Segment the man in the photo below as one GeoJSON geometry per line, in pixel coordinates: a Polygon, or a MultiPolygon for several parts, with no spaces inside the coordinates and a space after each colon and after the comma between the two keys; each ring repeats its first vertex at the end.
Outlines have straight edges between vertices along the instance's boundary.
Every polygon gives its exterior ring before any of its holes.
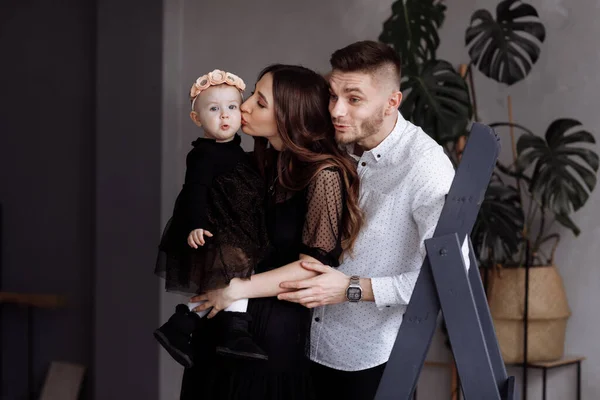
{"type": "MultiPolygon", "coordinates": [[[[298,290],[279,295],[279,299],[297,302],[311,308],[315,307],[311,331],[310,351],[317,394],[322,399],[368,400],[374,397],[425,256],[424,240],[432,236],[454,176],[453,166],[441,147],[420,128],[405,120],[398,111],[402,98],[400,90],[400,59],[392,47],[369,40],[352,44],[333,53],[330,60],[332,69],[330,76],[331,96],[329,108],[335,128],[336,139],[357,160],[360,179],[360,205],[365,214],[366,222],[351,253],[345,254],[342,265],[337,269],[313,263],[303,263],[303,267],[321,273],[315,277],[304,281],[284,282],[281,287],[298,290]]],[[[469,248],[464,244],[463,253],[469,248]]]]}

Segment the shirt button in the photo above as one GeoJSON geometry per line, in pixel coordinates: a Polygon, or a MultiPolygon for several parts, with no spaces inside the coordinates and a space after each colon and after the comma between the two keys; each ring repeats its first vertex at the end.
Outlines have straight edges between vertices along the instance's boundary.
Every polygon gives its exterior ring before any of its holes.
{"type": "Polygon", "coordinates": [[[315,322],[320,322],[320,318],[319,317],[315,317],[317,318],[314,318],[315,322]]]}
{"type": "Polygon", "coordinates": [[[366,162],[362,162],[361,164],[362,166],[366,166],[366,162]]]}
{"type": "Polygon", "coordinates": [[[377,154],[377,158],[380,158],[382,156],[379,154],[377,154]]]}

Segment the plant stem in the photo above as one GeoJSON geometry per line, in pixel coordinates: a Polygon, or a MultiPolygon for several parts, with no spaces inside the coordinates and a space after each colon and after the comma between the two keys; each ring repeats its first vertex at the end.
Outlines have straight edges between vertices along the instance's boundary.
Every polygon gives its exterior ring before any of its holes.
{"type": "Polygon", "coordinates": [[[527,183],[531,182],[530,181],[530,180],[527,176],[520,173],[511,171],[510,166],[511,168],[514,164],[514,163],[509,166],[509,167],[505,166],[498,161],[497,161],[496,165],[500,171],[501,172],[506,175],[513,178],[518,178],[522,180],[527,183]]]}
{"type": "Polygon", "coordinates": [[[538,252],[545,260],[544,264],[550,264],[550,256],[549,256],[541,249],[539,249],[538,252]]]}
{"type": "Polygon", "coordinates": [[[472,102],[473,116],[473,121],[479,121],[478,111],[474,81],[472,67],[472,62],[471,60],[465,69],[464,64],[461,65],[461,75],[463,79],[468,80],[468,86],[470,90],[470,94],[472,102]]]}
{"type": "Polygon", "coordinates": [[[507,97],[508,116],[510,125],[509,128],[509,132],[511,140],[511,145],[513,157],[513,161],[516,162],[517,158],[516,143],[514,133],[513,119],[512,110],[512,102],[511,97],[509,94],[507,97]]]}
{"type": "Polygon", "coordinates": [[[535,201],[532,197],[530,204],[529,203],[529,208],[527,213],[525,221],[527,226],[531,226],[533,223],[533,221],[537,212],[538,208],[533,208],[533,205],[535,201]]]}
{"type": "MultiPolygon", "coordinates": [[[[513,156],[513,163],[517,163],[517,154],[515,137],[514,132],[514,127],[515,125],[513,121],[512,106],[511,96],[508,94],[507,99],[508,114],[509,122],[509,129],[511,140],[513,156]]],[[[521,210],[523,210],[524,201],[523,200],[523,191],[521,185],[521,181],[519,177],[515,177],[521,210]]],[[[524,221],[524,224],[522,232],[523,237],[527,242],[528,238],[528,226],[527,221],[524,221]]],[[[518,258],[521,259],[521,257],[518,258]]]]}
{"type": "Polygon", "coordinates": [[[450,148],[449,143],[451,142],[448,142],[443,145],[443,147],[455,170],[458,166],[458,161],[456,151],[454,151],[450,148]]]}
{"type": "MultiPolygon", "coordinates": [[[[554,253],[560,239],[560,235],[556,233],[548,235],[543,238],[542,238],[539,244],[539,247],[538,252],[544,256],[545,258],[545,263],[548,264],[552,264],[553,262],[554,257],[554,253]],[[546,255],[541,248],[544,243],[552,239],[556,239],[555,245],[551,248],[551,252],[550,256],[546,255]]],[[[549,223],[548,230],[550,227],[554,222],[554,219],[550,225],[549,223]]]]}
{"type": "Polygon", "coordinates": [[[541,208],[541,214],[540,227],[538,233],[538,234],[534,243],[533,252],[536,253],[541,243],[542,237],[545,227],[545,218],[546,212],[545,214],[544,208],[541,208]]]}
{"type": "Polygon", "coordinates": [[[534,133],[530,130],[523,126],[519,124],[511,122],[504,122],[500,123],[492,123],[488,125],[493,128],[500,127],[513,127],[518,128],[524,131],[525,132],[533,135],[534,133]]]}
{"type": "MultiPolygon", "coordinates": [[[[406,2],[403,2],[404,13],[404,22],[406,27],[410,26],[410,18],[409,11],[407,7],[406,2]]],[[[410,48],[412,46],[409,46],[409,50],[410,49],[409,54],[410,59],[409,64],[410,62],[413,66],[417,66],[416,53],[415,49],[410,48]]],[[[407,40],[409,44],[412,44],[412,32],[409,28],[407,31],[408,36],[407,40]]],[[[403,62],[406,60],[400,60],[403,62]]],[[[403,56],[406,57],[406,55],[403,56]]]]}

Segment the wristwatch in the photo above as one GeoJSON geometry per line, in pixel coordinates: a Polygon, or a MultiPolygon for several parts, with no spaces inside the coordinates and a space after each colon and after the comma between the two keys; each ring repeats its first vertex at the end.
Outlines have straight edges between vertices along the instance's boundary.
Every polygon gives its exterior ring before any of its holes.
{"type": "Polygon", "coordinates": [[[346,291],[346,296],[348,301],[355,303],[360,301],[362,297],[362,288],[360,285],[360,278],[357,276],[350,276],[350,283],[346,291]]]}

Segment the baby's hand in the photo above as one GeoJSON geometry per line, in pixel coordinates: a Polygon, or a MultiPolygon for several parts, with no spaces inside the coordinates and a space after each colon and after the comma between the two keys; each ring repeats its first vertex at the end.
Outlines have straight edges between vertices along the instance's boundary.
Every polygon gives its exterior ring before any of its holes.
{"type": "Polygon", "coordinates": [[[204,235],[209,236],[207,237],[212,237],[213,235],[212,233],[206,230],[202,229],[194,229],[188,236],[188,244],[193,248],[197,250],[198,246],[202,246],[205,244],[204,235]]]}

